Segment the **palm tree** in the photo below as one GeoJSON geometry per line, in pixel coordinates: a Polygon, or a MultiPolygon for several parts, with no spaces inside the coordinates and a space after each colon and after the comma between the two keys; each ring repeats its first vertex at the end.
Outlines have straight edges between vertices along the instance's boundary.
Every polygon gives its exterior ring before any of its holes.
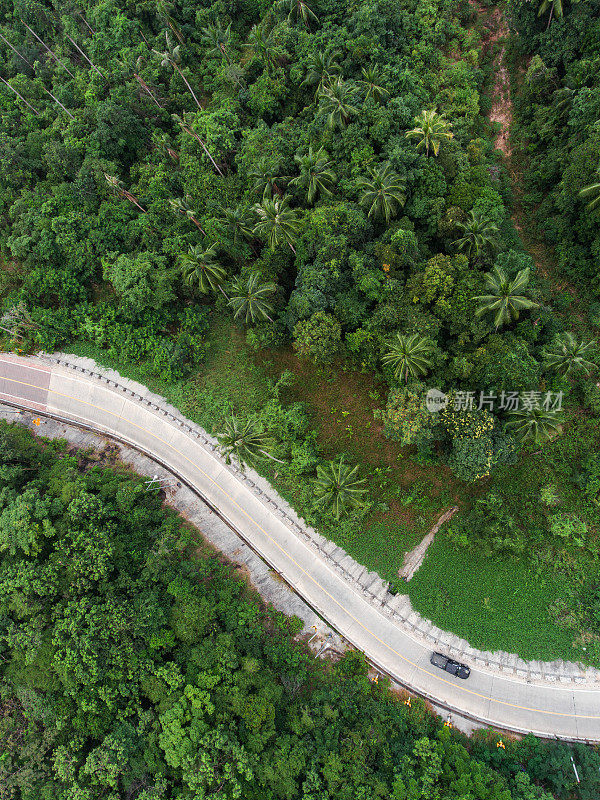
{"type": "Polygon", "coordinates": [[[496,224],[480,212],[471,211],[468,216],[465,222],[457,222],[457,227],[461,230],[463,235],[458,239],[454,243],[459,250],[465,251],[467,256],[470,261],[477,259],[483,251],[496,249],[497,245],[493,235],[498,232],[498,228],[496,224]]]}
{"type": "Polygon", "coordinates": [[[501,267],[495,266],[493,270],[485,275],[488,294],[474,297],[480,304],[476,311],[476,316],[480,317],[487,313],[495,313],[494,322],[496,328],[517,319],[521,310],[537,307],[537,303],[520,293],[526,290],[529,282],[530,268],[520,270],[512,282],[501,267]]]}
{"type": "Polygon", "coordinates": [[[358,90],[356,86],[342,80],[339,76],[330,86],[324,86],[320,91],[319,96],[323,110],[327,115],[327,124],[329,128],[344,127],[348,124],[350,117],[357,113],[357,108],[352,104],[357,100],[358,90]]]}
{"type": "Polygon", "coordinates": [[[193,222],[203,235],[207,234],[197,219],[193,210],[189,205],[187,201],[190,198],[186,197],[186,201],[180,198],[173,198],[168,200],[171,212],[183,214],[188,219],[193,222]]]}
{"type": "Polygon", "coordinates": [[[317,510],[324,510],[332,515],[338,521],[342,515],[359,508],[364,504],[365,486],[366,480],[359,477],[358,466],[352,467],[344,462],[344,458],[340,457],[337,461],[331,461],[317,467],[317,476],[314,482],[314,489],[316,498],[313,505],[317,510]]]}
{"type": "Polygon", "coordinates": [[[417,149],[424,148],[428,156],[431,148],[435,157],[438,155],[442,140],[449,140],[454,137],[450,129],[450,125],[446,120],[443,115],[438,114],[435,110],[423,110],[419,116],[414,118],[414,122],[416,127],[406,133],[407,138],[418,139],[417,149]]]}
{"type": "Polygon", "coordinates": [[[259,219],[254,227],[253,232],[267,241],[270,248],[274,250],[277,245],[284,243],[288,244],[294,254],[297,253],[293,244],[297,236],[298,230],[298,223],[295,213],[289,207],[289,197],[274,199],[264,198],[262,202],[257,204],[252,208],[259,219]]]}
{"type": "MultiPolygon", "coordinates": [[[[586,199],[591,198],[587,204],[587,208],[590,212],[596,210],[600,205],[600,181],[589,185],[584,188],[579,192],[579,196],[586,199]]],[[[599,166],[595,173],[600,177],[600,168],[599,166]]]]}
{"type": "Polygon", "coordinates": [[[362,88],[365,93],[365,100],[372,96],[374,100],[379,101],[389,94],[389,91],[380,85],[380,76],[378,67],[374,65],[367,67],[363,67],[361,71],[364,78],[356,83],[362,88]]]}
{"type": "Polygon", "coordinates": [[[573,106],[573,102],[577,94],[576,90],[570,86],[565,86],[560,89],[554,91],[552,96],[553,98],[553,104],[557,111],[560,118],[567,116],[573,106]]]}
{"type": "Polygon", "coordinates": [[[231,64],[227,50],[229,46],[231,38],[231,23],[225,28],[218,22],[215,24],[210,24],[202,29],[200,40],[206,46],[208,54],[217,55],[224,59],[231,64]]]}
{"type": "Polygon", "coordinates": [[[222,288],[226,278],[226,271],[219,263],[216,257],[218,244],[214,243],[206,249],[198,245],[190,247],[188,253],[181,254],[181,258],[184,263],[183,272],[184,281],[190,285],[197,283],[199,290],[203,293],[207,293],[211,290],[220,290],[227,300],[228,298],[222,288]]]}
{"type": "Polygon", "coordinates": [[[371,178],[364,178],[359,181],[359,188],[363,189],[360,201],[361,206],[368,208],[368,216],[380,219],[384,218],[388,225],[391,218],[396,215],[398,207],[403,207],[406,200],[404,193],[405,185],[405,180],[395,173],[388,161],[375,170],[370,171],[371,178]]]}
{"type": "Polygon", "coordinates": [[[248,39],[244,47],[248,48],[252,53],[263,65],[269,71],[277,63],[278,53],[271,33],[267,32],[265,24],[254,24],[248,36],[248,39]]]}
{"type": "Polygon", "coordinates": [[[170,13],[173,9],[173,5],[165,0],[157,0],[156,5],[157,14],[161,17],[171,30],[182,45],[184,40],[175,20],[170,13]]]}
{"type": "Polygon", "coordinates": [[[202,110],[202,107],[191,86],[178,65],[181,60],[180,49],[180,45],[174,46],[168,30],[165,30],[166,49],[163,53],[152,48],[152,52],[160,61],[162,67],[170,67],[179,74],[191,94],[199,109],[202,110]]]}
{"type": "Polygon", "coordinates": [[[221,215],[218,219],[218,223],[230,240],[235,245],[239,243],[240,237],[249,240],[253,237],[252,224],[247,211],[241,207],[236,207],[235,209],[225,208],[221,208],[221,215]]]}
{"type": "Polygon", "coordinates": [[[276,285],[271,282],[261,282],[261,274],[254,271],[246,280],[238,276],[232,285],[230,298],[227,304],[234,309],[234,320],[243,317],[246,324],[267,320],[274,322],[270,315],[273,310],[273,305],[266,299],[276,291],[276,285]]]}
{"type": "Polygon", "coordinates": [[[123,182],[115,176],[112,176],[104,172],[104,176],[108,186],[116,192],[120,196],[126,199],[144,213],[147,211],[140,204],[138,198],[126,189],[123,182]]]}
{"type": "Polygon", "coordinates": [[[294,21],[301,21],[307,28],[310,22],[314,22],[318,23],[318,18],[307,4],[302,0],[280,0],[276,4],[277,9],[287,14],[287,20],[290,24],[294,21]]]}
{"type": "Polygon", "coordinates": [[[545,364],[550,369],[565,377],[572,373],[583,372],[587,375],[597,366],[594,362],[587,360],[587,356],[591,355],[596,348],[596,344],[594,340],[588,342],[578,341],[572,332],[564,332],[555,336],[551,345],[544,353],[545,364]]]}
{"type": "Polygon", "coordinates": [[[324,89],[330,85],[334,77],[341,74],[341,68],[337,61],[341,54],[336,50],[326,53],[319,51],[311,56],[308,65],[307,73],[302,84],[304,86],[316,86],[315,94],[319,95],[324,89]]]}
{"type": "Polygon", "coordinates": [[[238,63],[233,62],[228,64],[226,68],[223,71],[223,78],[227,81],[236,86],[240,87],[244,87],[244,81],[245,69],[238,63]]]}
{"type": "Polygon", "coordinates": [[[425,375],[432,366],[433,342],[429,337],[422,337],[418,334],[406,335],[397,332],[396,338],[390,344],[388,352],[383,357],[383,363],[393,365],[396,377],[400,379],[404,376],[405,382],[408,382],[409,376],[414,378],[425,375]]]}
{"type": "Polygon", "coordinates": [[[332,196],[331,188],[336,179],[336,175],[331,168],[332,163],[323,147],[315,152],[311,144],[306,155],[300,156],[296,155],[295,160],[300,170],[300,175],[292,180],[291,184],[307,190],[307,203],[312,204],[318,195],[325,196],[332,196]]]}
{"type": "Polygon", "coordinates": [[[552,411],[538,406],[513,412],[509,415],[510,419],[506,426],[507,430],[511,431],[518,440],[524,442],[530,440],[536,445],[552,438],[558,433],[562,419],[556,411],[552,411]]]}
{"type": "Polygon", "coordinates": [[[550,13],[548,21],[548,27],[550,26],[553,16],[558,19],[563,18],[563,5],[562,0],[540,0],[540,6],[538,10],[538,17],[544,15],[550,9],[550,13]]]}
{"type": "Polygon", "coordinates": [[[286,181],[286,177],[279,175],[281,164],[271,164],[266,157],[262,157],[248,172],[248,177],[253,179],[252,190],[258,194],[262,194],[263,198],[271,198],[274,190],[279,195],[282,191],[277,182],[286,181]]]}
{"type": "Polygon", "coordinates": [[[268,458],[279,461],[271,454],[274,444],[272,437],[265,433],[261,424],[255,417],[249,417],[244,421],[233,415],[225,420],[223,432],[216,434],[218,440],[225,454],[227,464],[231,462],[231,456],[235,458],[243,469],[243,462],[250,464],[268,458]]]}

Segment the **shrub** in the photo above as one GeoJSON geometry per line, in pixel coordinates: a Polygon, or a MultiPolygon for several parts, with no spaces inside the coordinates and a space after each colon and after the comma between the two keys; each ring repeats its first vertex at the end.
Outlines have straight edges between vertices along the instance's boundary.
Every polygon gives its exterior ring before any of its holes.
{"type": "Polygon", "coordinates": [[[435,416],[426,407],[424,400],[424,390],[418,388],[414,391],[406,388],[390,389],[385,410],[375,412],[379,418],[383,421],[384,433],[388,438],[398,441],[403,445],[419,444],[431,438],[435,422],[435,416]]]}
{"type": "Polygon", "coordinates": [[[341,327],[339,321],[332,315],[318,310],[309,319],[297,323],[294,329],[294,347],[301,356],[309,357],[316,363],[324,363],[332,360],[339,351],[341,346],[341,327]]]}

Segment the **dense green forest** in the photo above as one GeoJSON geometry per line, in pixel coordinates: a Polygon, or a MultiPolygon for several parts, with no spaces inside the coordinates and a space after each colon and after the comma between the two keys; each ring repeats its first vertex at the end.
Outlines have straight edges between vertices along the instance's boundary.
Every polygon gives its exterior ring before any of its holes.
{"type": "MultiPolygon", "coordinates": [[[[485,76],[474,9],[464,0],[411,0],[405,2],[308,5],[302,2],[244,5],[88,3],[75,15],[71,5],[9,4],[2,30],[7,82],[3,90],[3,231],[5,306],[23,301],[37,326],[33,343],[49,350],[81,337],[130,361],[145,360],[161,378],[179,378],[202,357],[206,312],[216,303],[250,326],[257,347],[292,341],[299,354],[323,363],[340,353],[365,370],[378,370],[393,387],[385,414],[389,435],[429,453],[438,448],[456,475],[469,482],[488,475],[494,465],[514,461],[517,438],[542,440],[555,431],[559,418],[553,408],[531,408],[512,420],[513,434],[505,431],[502,417],[467,405],[457,420],[420,414],[424,385],[475,392],[541,391],[543,349],[562,328],[544,306],[505,210],[506,183],[486,131],[479,95],[485,76]]],[[[555,385],[552,371],[544,376],[547,390],[555,385]]]]}
{"type": "Polygon", "coordinates": [[[362,655],[352,652],[325,669],[297,638],[298,622],[261,605],[242,577],[171,512],[165,510],[157,493],[148,493],[142,479],[117,464],[100,463],[98,453],[68,450],[65,442],[41,442],[21,427],[0,423],[0,685],[0,799],[5,800],[220,800],[331,799],[458,800],[550,800],[551,796],[594,800],[600,791],[600,755],[595,748],[542,742],[531,737],[498,745],[499,735],[488,731],[469,740],[444,725],[415,697],[409,706],[383,682],[371,683],[362,655]],[[576,789],[570,756],[575,756],[582,782],[576,789]]]}
{"type": "Polygon", "coordinates": [[[547,25],[541,25],[535,14],[535,7],[522,3],[511,3],[511,23],[516,36],[512,43],[523,72],[521,85],[515,97],[517,115],[514,136],[524,147],[526,157],[525,186],[527,209],[555,250],[557,271],[561,276],[565,293],[564,305],[581,296],[587,308],[586,322],[597,327],[600,310],[600,285],[599,278],[600,240],[597,211],[600,189],[600,3],[565,4],[565,13],[547,25]]]}
{"type": "Polygon", "coordinates": [[[455,503],[461,510],[409,589],[417,609],[481,647],[509,649],[527,658],[571,658],[600,665],[599,479],[600,391],[597,383],[599,308],[596,295],[598,130],[598,0],[493,3],[462,0],[283,0],[279,2],[55,2],[0,2],[0,256],[1,346],[22,351],[65,349],[86,353],[152,385],[220,437],[227,455],[254,463],[307,519],[396,586],[403,555],[455,503]],[[552,269],[543,271],[510,219],[518,187],[493,141],[497,131],[490,119],[499,44],[490,33],[505,10],[514,32],[508,47],[514,74],[515,131],[525,186],[517,199],[552,245],[552,269]],[[432,386],[448,395],[447,409],[431,414],[424,401],[432,386]]]}

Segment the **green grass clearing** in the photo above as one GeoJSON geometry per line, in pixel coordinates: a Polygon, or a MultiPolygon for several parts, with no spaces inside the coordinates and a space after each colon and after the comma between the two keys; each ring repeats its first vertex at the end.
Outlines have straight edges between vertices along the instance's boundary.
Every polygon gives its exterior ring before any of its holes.
{"type": "Polygon", "coordinates": [[[503,650],[516,653],[523,659],[553,660],[559,658],[573,660],[581,657],[581,653],[573,648],[573,634],[557,626],[550,616],[547,607],[563,593],[564,581],[552,575],[537,577],[526,561],[503,558],[486,558],[480,554],[454,549],[440,534],[431,546],[423,564],[408,585],[409,596],[416,610],[440,627],[466,639],[474,647],[485,650],[503,650]]]}

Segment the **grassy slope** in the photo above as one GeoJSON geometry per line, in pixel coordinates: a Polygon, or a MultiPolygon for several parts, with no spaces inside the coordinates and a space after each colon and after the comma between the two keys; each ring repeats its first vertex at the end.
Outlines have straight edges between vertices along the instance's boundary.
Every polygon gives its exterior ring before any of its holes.
{"type": "Polygon", "coordinates": [[[354,541],[341,542],[359,561],[376,570],[386,579],[394,581],[402,564],[405,551],[415,546],[445,510],[454,505],[464,505],[469,500],[470,490],[454,478],[448,469],[438,464],[430,465],[416,463],[411,449],[383,437],[381,422],[374,419],[373,411],[385,405],[386,388],[377,384],[370,375],[344,368],[338,363],[326,368],[316,366],[307,360],[299,359],[289,348],[273,354],[268,367],[278,374],[284,369],[291,369],[298,378],[288,399],[305,403],[318,433],[318,441],[324,455],[328,458],[345,451],[352,462],[360,464],[364,473],[370,477],[376,501],[388,505],[389,511],[374,511],[358,537],[354,541]]]}

